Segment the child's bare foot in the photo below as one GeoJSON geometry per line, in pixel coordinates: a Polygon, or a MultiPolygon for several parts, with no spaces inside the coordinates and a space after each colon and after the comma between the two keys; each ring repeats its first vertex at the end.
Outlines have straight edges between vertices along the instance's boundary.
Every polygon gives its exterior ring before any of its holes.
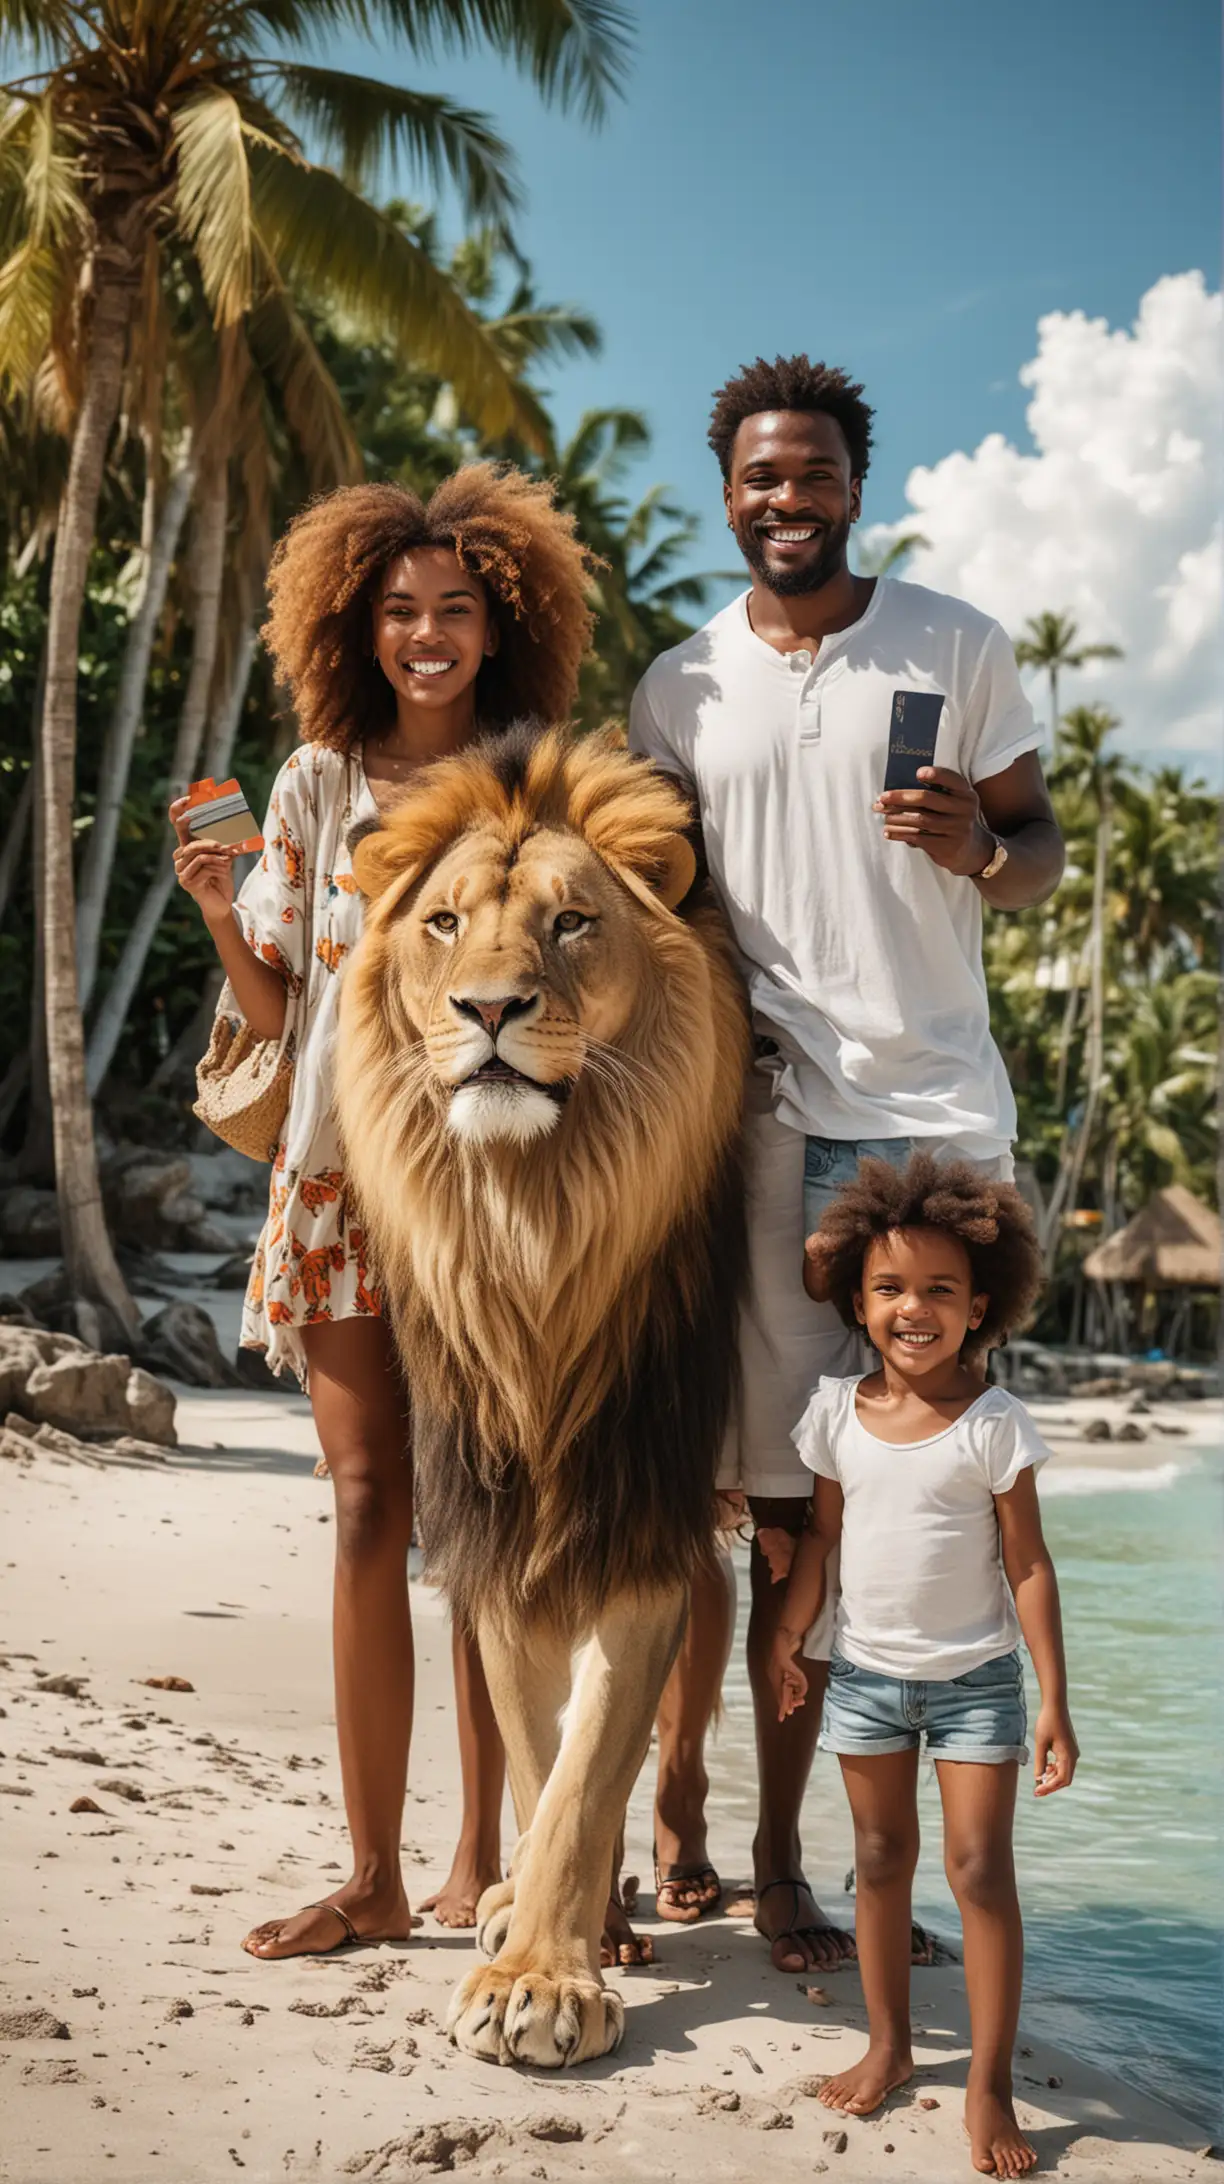
{"type": "Polygon", "coordinates": [[[477,1906],[484,1891],[502,1879],[499,1859],[478,1859],[461,1841],[455,1853],[450,1874],[441,1888],[420,1905],[422,1912],[432,1912],[439,1925],[454,1929],[476,1927],[477,1906]]]}
{"type": "Polygon", "coordinates": [[[829,2079],[820,2090],[819,2099],[827,2107],[852,2115],[867,2116],[880,2107],[889,2094],[910,2080],[913,2069],[910,2051],[877,2046],[873,2044],[859,2063],[829,2079]]]}
{"type": "Polygon", "coordinates": [[[1025,2138],[1017,2122],[1010,2092],[987,2085],[975,2086],[971,2078],[967,2089],[965,2113],[965,2128],[970,2138],[973,2166],[980,2173],[1001,2178],[1016,2178],[1026,2174],[1037,2165],[1037,2152],[1025,2138]]]}

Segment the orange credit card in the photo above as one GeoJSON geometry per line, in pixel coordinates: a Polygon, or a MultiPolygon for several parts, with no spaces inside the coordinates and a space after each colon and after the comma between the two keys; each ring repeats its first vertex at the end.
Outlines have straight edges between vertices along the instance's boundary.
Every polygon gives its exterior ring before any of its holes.
{"type": "Polygon", "coordinates": [[[209,842],[247,852],[262,851],[265,842],[236,778],[217,783],[211,777],[190,784],[186,820],[191,842],[209,842]]]}

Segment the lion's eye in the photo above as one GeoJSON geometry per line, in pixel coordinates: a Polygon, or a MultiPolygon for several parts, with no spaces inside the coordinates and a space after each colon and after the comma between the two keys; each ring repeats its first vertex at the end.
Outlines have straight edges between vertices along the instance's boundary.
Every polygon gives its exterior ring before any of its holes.
{"type": "Polygon", "coordinates": [[[553,932],[558,935],[572,935],[581,931],[593,922],[589,916],[576,910],[566,910],[559,913],[554,922],[553,932]]]}
{"type": "Polygon", "coordinates": [[[453,939],[458,932],[459,920],[455,913],[447,911],[439,911],[426,920],[426,929],[441,939],[453,939]]]}

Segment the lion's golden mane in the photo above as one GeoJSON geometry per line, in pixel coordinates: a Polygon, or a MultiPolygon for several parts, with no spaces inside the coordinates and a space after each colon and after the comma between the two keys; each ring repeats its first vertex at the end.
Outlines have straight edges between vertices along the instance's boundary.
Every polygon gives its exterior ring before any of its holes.
{"type": "Polygon", "coordinates": [[[612,741],[522,727],[431,768],[357,854],[356,869],[373,900],[343,995],[337,1078],[347,1153],[410,1385],[418,1501],[428,1558],[460,1614],[543,1612],[573,1628],[588,1624],[611,1594],[683,1578],[712,1539],[715,1464],[735,1385],[736,1317],[745,1264],[740,1118],[748,1026],[726,927],[704,883],[673,911],[658,891],[691,817],[679,789],[612,741]],[[537,829],[578,836],[614,875],[649,966],[610,1062],[581,1069],[553,1132],[528,1146],[466,1144],[445,1129],[445,1093],[430,1073],[411,1012],[396,934],[430,868],[463,837],[495,838],[509,860],[537,829]]]}

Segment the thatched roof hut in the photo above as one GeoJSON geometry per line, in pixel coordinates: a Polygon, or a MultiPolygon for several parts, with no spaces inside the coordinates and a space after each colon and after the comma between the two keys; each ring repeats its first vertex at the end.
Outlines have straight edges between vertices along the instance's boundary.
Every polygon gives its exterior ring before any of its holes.
{"type": "Polygon", "coordinates": [[[1181,1184],[1157,1192],[1146,1206],[1122,1229],[1103,1242],[1084,1260],[1083,1272],[1093,1280],[1140,1284],[1150,1292],[1170,1287],[1219,1288],[1221,1281],[1222,1228],[1219,1215],[1181,1184]]]}

